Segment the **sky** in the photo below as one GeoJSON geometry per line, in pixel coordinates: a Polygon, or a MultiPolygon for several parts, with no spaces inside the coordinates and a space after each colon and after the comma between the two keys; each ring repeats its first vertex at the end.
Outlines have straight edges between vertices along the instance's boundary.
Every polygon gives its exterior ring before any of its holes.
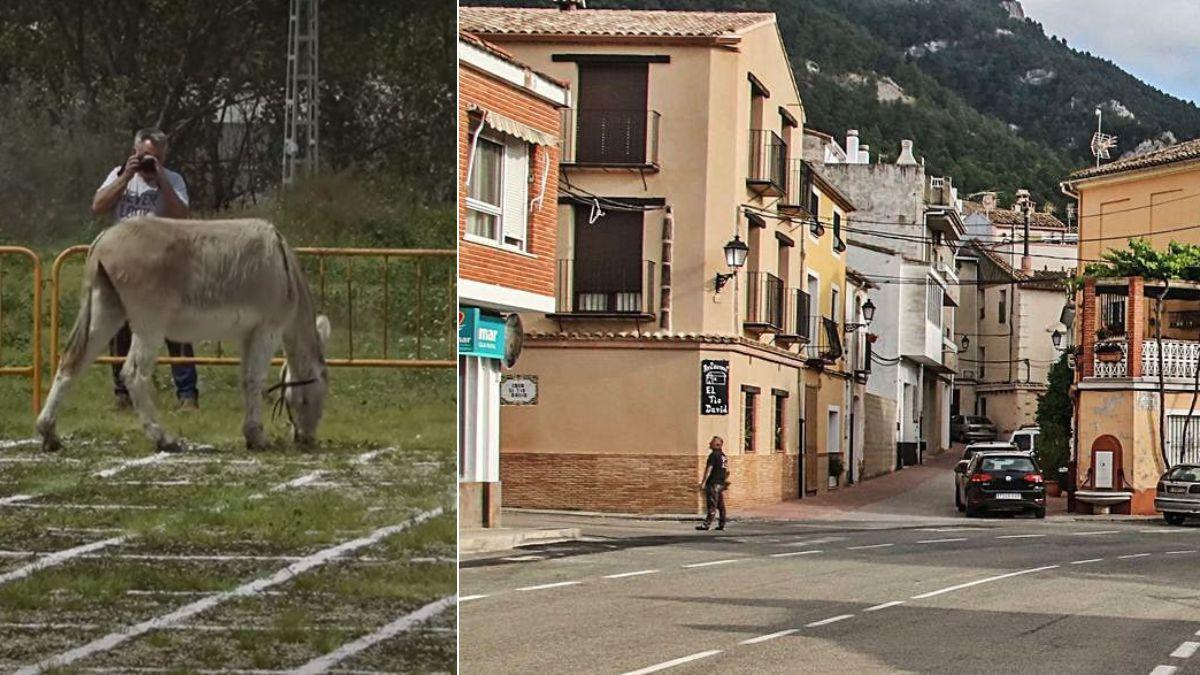
{"type": "Polygon", "coordinates": [[[1200,0],[1021,0],[1026,16],[1042,24],[1047,34],[1065,38],[1071,47],[1109,60],[1140,79],[1170,94],[1185,100],[1200,103],[1200,14],[1200,0]]]}

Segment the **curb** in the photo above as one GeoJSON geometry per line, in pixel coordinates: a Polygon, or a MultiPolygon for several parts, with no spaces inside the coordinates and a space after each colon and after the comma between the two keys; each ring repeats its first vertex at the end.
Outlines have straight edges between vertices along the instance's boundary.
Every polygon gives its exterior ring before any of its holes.
{"type": "Polygon", "coordinates": [[[580,528],[531,529],[510,529],[500,528],[493,530],[465,530],[459,532],[458,545],[460,554],[473,554],[503,551],[527,545],[555,543],[578,540],[582,537],[580,528]]]}
{"type": "MultiPolygon", "coordinates": [[[[520,514],[543,515],[570,516],[603,519],[607,518],[633,520],[654,521],[694,521],[703,519],[703,514],[642,514],[588,511],[516,508],[506,508],[505,511],[520,514]]],[[[740,519],[735,517],[729,517],[726,522],[733,522],[740,519]]]]}

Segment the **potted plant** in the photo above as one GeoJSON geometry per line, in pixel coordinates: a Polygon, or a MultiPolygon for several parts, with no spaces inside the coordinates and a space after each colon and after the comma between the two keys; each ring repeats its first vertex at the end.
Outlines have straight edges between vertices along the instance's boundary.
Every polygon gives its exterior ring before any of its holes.
{"type": "Polygon", "coordinates": [[[1100,342],[1095,345],[1095,353],[1100,362],[1113,363],[1119,362],[1123,357],[1124,353],[1122,346],[1119,342],[1110,341],[1108,342],[1100,342]]]}
{"type": "Polygon", "coordinates": [[[834,487],[840,484],[840,479],[844,469],[843,461],[841,455],[830,455],[828,460],[829,480],[830,487],[834,487]]]}

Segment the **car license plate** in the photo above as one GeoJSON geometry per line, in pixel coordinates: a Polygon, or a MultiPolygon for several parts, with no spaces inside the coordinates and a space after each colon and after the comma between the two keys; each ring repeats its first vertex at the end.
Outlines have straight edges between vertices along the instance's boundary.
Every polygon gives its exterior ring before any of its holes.
{"type": "Polygon", "coordinates": [[[1183,493],[1187,491],[1185,486],[1167,486],[1167,492],[1172,493],[1183,493]]]}
{"type": "Polygon", "coordinates": [[[1020,500],[1022,497],[1020,493],[997,493],[997,499],[1006,500],[1020,500]]]}

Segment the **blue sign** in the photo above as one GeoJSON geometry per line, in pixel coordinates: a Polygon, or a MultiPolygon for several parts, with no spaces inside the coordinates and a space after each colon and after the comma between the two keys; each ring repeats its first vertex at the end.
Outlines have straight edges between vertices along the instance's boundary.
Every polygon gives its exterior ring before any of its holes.
{"type": "Polygon", "coordinates": [[[460,355],[494,359],[503,359],[505,353],[506,335],[506,324],[504,319],[497,315],[483,313],[479,308],[469,307],[460,307],[458,317],[459,322],[458,343],[458,351],[460,355]]]}

